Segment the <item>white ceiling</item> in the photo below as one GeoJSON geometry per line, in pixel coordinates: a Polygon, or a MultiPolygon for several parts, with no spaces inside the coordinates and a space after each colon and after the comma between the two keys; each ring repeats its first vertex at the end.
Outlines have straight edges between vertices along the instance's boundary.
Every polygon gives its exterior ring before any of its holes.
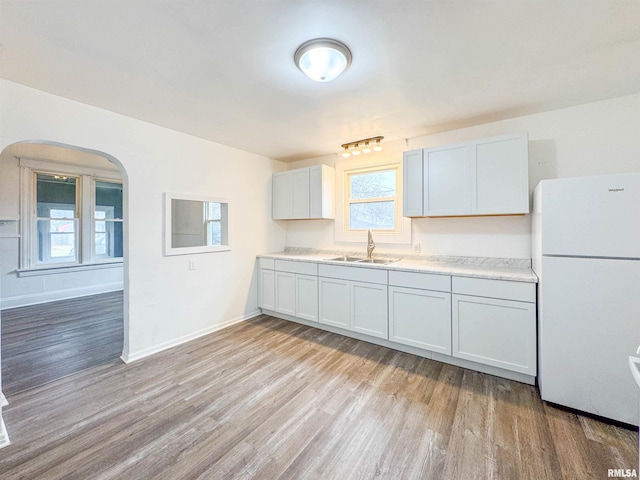
{"type": "Polygon", "coordinates": [[[279,160],[292,161],[337,152],[341,143],[378,135],[394,140],[608,98],[640,92],[640,0],[323,0],[0,0],[0,76],[15,82],[279,160]],[[303,75],[292,62],[294,52],[302,42],[317,37],[331,37],[347,43],[353,54],[352,68],[332,83],[315,83],[303,75]]]}

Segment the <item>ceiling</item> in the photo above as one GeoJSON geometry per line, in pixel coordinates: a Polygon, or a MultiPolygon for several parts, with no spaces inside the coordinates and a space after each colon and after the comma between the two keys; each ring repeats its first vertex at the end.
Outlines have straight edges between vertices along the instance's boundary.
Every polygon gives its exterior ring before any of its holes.
{"type": "Polygon", "coordinates": [[[0,76],[9,80],[186,133],[287,162],[338,152],[342,143],[379,135],[390,141],[640,92],[640,2],[636,0],[322,0],[0,0],[0,76]],[[303,75],[293,63],[294,52],[305,40],[327,36],[347,43],[353,54],[353,64],[339,79],[329,83],[315,83],[303,75]]]}

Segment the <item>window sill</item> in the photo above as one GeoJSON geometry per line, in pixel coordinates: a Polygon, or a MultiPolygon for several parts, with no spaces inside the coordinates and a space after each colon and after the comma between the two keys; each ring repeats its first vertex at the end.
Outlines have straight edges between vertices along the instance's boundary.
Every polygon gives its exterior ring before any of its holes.
{"type": "Polygon", "coordinates": [[[114,261],[112,262],[108,262],[87,264],[66,266],[44,267],[31,268],[31,269],[16,270],[17,276],[20,277],[25,277],[47,275],[67,273],[96,270],[122,267],[123,263],[122,261],[114,261]]]}

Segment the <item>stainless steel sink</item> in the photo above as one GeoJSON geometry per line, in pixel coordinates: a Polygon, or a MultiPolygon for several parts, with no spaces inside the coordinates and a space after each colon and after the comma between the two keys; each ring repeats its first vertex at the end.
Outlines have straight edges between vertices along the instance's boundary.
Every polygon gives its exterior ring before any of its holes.
{"type": "Polygon", "coordinates": [[[358,263],[363,263],[380,264],[384,265],[392,263],[397,261],[400,259],[382,259],[366,258],[358,261],[358,263]]]}
{"type": "Polygon", "coordinates": [[[367,260],[361,257],[357,257],[339,256],[341,257],[338,257],[327,259],[329,261],[352,262],[358,262],[363,260],[367,260]]]}

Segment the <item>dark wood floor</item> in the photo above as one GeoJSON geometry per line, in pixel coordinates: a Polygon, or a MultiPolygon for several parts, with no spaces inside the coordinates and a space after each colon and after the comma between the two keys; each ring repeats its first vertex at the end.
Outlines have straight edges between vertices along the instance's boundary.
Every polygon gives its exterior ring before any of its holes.
{"type": "Polygon", "coordinates": [[[0,479],[216,479],[220,478],[347,479],[605,479],[609,468],[637,468],[637,433],[544,405],[534,387],[406,354],[263,315],[128,365],[115,362],[86,370],[16,395],[3,413],[13,443],[0,451],[0,479]]]}
{"type": "Polygon", "coordinates": [[[111,362],[122,354],[123,340],[123,293],[121,291],[5,310],[1,312],[2,372],[3,392],[10,402],[12,395],[94,366],[111,362]]]}

